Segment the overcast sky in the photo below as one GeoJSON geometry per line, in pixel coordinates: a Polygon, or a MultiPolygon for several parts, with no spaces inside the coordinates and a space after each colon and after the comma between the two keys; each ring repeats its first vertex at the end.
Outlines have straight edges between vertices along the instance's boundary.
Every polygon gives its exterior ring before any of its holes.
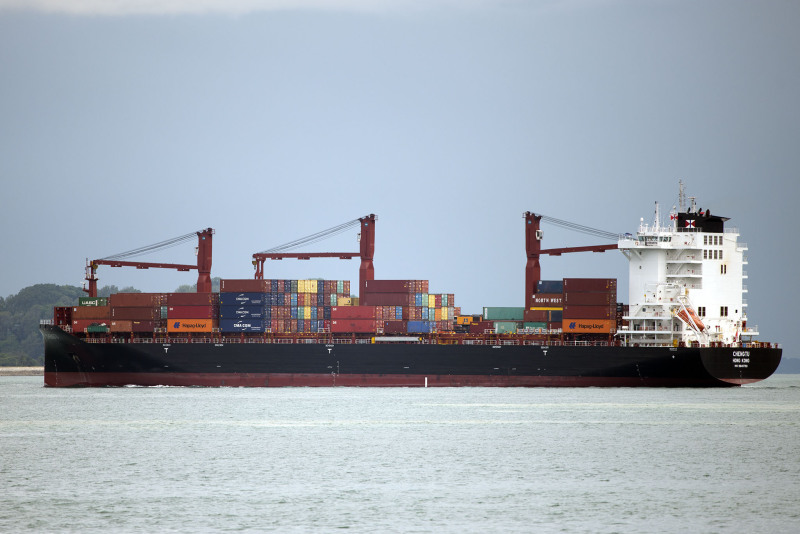
{"type": "MultiPolygon", "coordinates": [[[[665,214],[677,200],[679,178],[701,206],[732,219],[748,246],[749,319],[769,339],[782,341],[793,356],[800,356],[789,336],[796,320],[788,313],[798,296],[795,204],[800,200],[800,1],[513,1],[392,0],[200,1],[0,0],[0,211],[3,233],[1,295],[8,296],[33,283],[82,284],[84,262],[208,227],[216,229],[212,276],[252,278],[251,253],[372,213],[377,213],[375,277],[429,279],[431,291],[453,293],[465,312],[478,312],[482,306],[522,306],[525,267],[523,212],[528,210],[614,232],[635,232],[640,218],[651,221],[656,200],[665,214]]],[[[546,280],[572,276],[620,278],[620,296],[627,300],[627,261],[619,252],[544,258],[541,271],[546,280]]],[[[99,268],[100,283],[164,292],[197,280],[192,273],[99,268]]],[[[268,262],[267,277],[358,280],[358,261],[268,262]]],[[[597,239],[545,226],[545,247],[603,243],[597,239]]],[[[316,247],[316,251],[357,251],[355,231],[316,247]]],[[[141,260],[194,263],[192,245],[141,260]]]]}

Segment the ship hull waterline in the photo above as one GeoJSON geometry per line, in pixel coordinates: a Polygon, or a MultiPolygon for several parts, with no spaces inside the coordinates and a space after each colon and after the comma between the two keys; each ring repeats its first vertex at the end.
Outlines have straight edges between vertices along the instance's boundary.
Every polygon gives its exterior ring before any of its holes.
{"type": "Polygon", "coordinates": [[[781,349],[762,347],[661,347],[498,345],[458,345],[402,343],[378,344],[294,343],[89,343],[54,326],[41,326],[45,342],[45,386],[59,387],[152,386],[265,387],[591,387],[726,387],[755,383],[769,377],[780,363],[781,349]]]}

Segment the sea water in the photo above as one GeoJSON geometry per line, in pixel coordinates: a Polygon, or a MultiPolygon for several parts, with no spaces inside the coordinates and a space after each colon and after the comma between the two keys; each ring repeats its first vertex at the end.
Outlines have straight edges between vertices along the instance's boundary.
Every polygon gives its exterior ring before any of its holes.
{"type": "Polygon", "coordinates": [[[0,377],[0,532],[12,532],[372,532],[800,532],[800,375],[777,375],[756,385],[730,389],[560,388],[554,389],[477,388],[156,388],[44,389],[41,377],[0,377]]]}

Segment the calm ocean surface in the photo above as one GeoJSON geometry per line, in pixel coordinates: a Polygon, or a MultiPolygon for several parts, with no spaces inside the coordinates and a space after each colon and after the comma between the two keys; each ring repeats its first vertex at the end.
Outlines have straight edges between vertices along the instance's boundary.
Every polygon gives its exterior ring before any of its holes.
{"type": "Polygon", "coordinates": [[[318,532],[346,530],[367,532],[800,532],[800,375],[776,375],[757,385],[733,389],[525,389],[459,388],[215,389],[187,388],[44,389],[41,377],[0,377],[0,532],[318,532]]]}

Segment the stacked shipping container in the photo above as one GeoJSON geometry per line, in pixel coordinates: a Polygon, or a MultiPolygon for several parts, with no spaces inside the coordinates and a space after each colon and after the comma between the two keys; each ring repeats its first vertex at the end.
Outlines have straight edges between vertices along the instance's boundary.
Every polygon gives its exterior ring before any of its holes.
{"type": "Polygon", "coordinates": [[[616,332],[617,316],[617,284],[616,279],[564,278],[563,309],[563,321],[562,328],[565,333],[590,334],[610,334],[616,332]]]}
{"type": "Polygon", "coordinates": [[[360,308],[374,308],[374,317],[366,318],[357,316],[362,314],[373,315],[372,311],[355,312],[344,308],[337,310],[337,314],[343,314],[336,318],[331,331],[347,332],[349,328],[361,328],[355,331],[381,331],[385,334],[413,333],[424,334],[436,331],[452,331],[456,312],[454,294],[439,294],[429,293],[429,282],[425,280],[367,280],[364,294],[360,296],[360,308]],[[375,320],[375,325],[370,325],[368,321],[375,320]],[[354,323],[350,321],[367,321],[363,323],[354,323]]]}
{"type": "Polygon", "coordinates": [[[240,332],[313,333],[331,328],[331,310],[342,301],[350,300],[350,282],[341,280],[300,280],[266,279],[262,280],[246,279],[223,279],[220,284],[219,305],[219,329],[223,333],[240,332]]]}

